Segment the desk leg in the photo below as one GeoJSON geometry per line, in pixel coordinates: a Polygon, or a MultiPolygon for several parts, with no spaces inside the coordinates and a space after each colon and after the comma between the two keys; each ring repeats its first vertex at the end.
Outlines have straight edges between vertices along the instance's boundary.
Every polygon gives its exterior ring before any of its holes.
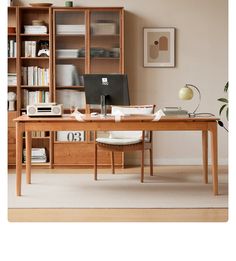
{"type": "Polygon", "coordinates": [[[217,122],[212,122],[214,123],[209,123],[210,130],[211,134],[211,149],[212,165],[212,169],[213,185],[213,189],[214,195],[218,195],[218,160],[217,137],[217,122]]]}
{"type": "Polygon", "coordinates": [[[97,145],[96,141],[97,135],[96,131],[94,131],[94,179],[97,180],[97,145]]]}
{"type": "Polygon", "coordinates": [[[203,165],[204,179],[206,185],[208,182],[208,131],[204,131],[206,130],[202,131],[202,149],[203,161],[203,165]]]}
{"type": "Polygon", "coordinates": [[[27,184],[31,184],[31,155],[32,139],[32,133],[29,131],[27,131],[26,134],[26,182],[27,184]]]}
{"type": "Polygon", "coordinates": [[[16,124],[16,194],[17,196],[21,196],[21,189],[22,171],[22,144],[23,140],[22,136],[23,132],[23,128],[22,123],[18,122],[16,124]]]}

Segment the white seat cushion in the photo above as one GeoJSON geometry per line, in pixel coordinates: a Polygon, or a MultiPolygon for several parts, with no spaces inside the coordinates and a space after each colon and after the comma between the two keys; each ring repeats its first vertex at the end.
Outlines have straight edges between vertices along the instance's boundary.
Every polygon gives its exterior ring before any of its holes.
{"type": "Polygon", "coordinates": [[[112,145],[128,145],[140,143],[143,140],[140,138],[98,138],[95,140],[99,143],[102,143],[112,145]]]}

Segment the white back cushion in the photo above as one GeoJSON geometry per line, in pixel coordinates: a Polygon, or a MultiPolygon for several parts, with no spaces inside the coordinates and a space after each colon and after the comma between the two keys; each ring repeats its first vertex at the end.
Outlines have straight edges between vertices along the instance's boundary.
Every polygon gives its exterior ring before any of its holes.
{"type": "MultiPolygon", "coordinates": [[[[153,114],[154,112],[154,106],[152,105],[146,105],[144,106],[112,106],[111,114],[116,115],[118,114],[121,115],[144,115],[153,114]]],[[[110,134],[110,138],[116,139],[129,138],[138,138],[138,139],[142,138],[142,131],[111,131],[110,134]]],[[[147,133],[145,133],[145,138],[147,138],[147,133]]]]}

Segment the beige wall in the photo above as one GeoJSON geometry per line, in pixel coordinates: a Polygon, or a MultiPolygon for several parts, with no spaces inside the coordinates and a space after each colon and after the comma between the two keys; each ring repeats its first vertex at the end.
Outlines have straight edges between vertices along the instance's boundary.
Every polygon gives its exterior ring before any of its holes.
{"type": "MultiPolygon", "coordinates": [[[[137,104],[145,104],[154,103],[160,108],[167,106],[181,106],[191,110],[196,103],[192,102],[180,102],[177,95],[179,88],[188,82],[198,86],[201,90],[202,94],[202,102],[198,111],[205,112],[211,112],[217,115],[220,105],[216,99],[224,95],[223,88],[228,78],[227,57],[227,0],[122,0],[80,0],[74,2],[74,6],[78,5],[83,6],[124,6],[126,11],[125,34],[126,72],[128,73],[131,99],[132,103],[137,104]],[[143,68],[143,27],[176,27],[176,68],[143,68]]],[[[155,163],[184,164],[199,164],[201,161],[201,145],[199,133],[188,133],[183,132],[177,133],[158,133],[154,135],[155,140],[154,147],[155,148],[154,155],[155,163]]],[[[227,163],[227,134],[223,129],[219,129],[219,163],[227,163]]],[[[65,0],[49,1],[44,2],[54,2],[54,5],[63,6],[65,0]]],[[[25,4],[40,1],[36,0],[25,1],[20,1],[25,4]]],[[[133,157],[127,160],[135,161],[133,157]]]]}

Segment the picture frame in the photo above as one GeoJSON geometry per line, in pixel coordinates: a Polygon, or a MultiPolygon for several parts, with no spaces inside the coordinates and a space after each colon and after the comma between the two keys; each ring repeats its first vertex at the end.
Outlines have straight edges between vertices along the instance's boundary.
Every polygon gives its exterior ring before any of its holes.
{"type": "Polygon", "coordinates": [[[143,35],[144,43],[143,48],[144,46],[144,67],[175,67],[175,28],[171,27],[161,27],[157,28],[144,28],[143,35]]]}

